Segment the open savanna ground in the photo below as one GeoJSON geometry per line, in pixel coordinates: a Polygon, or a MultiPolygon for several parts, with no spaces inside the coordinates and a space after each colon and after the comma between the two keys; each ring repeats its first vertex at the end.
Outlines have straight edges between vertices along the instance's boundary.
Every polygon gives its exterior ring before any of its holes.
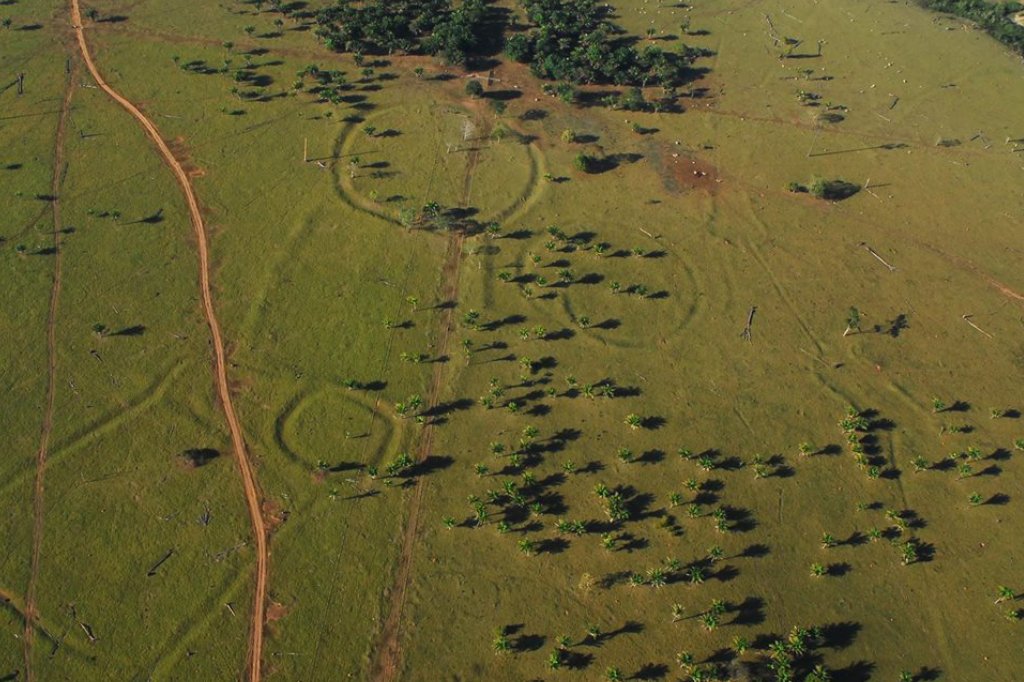
{"type": "MultiPolygon", "coordinates": [[[[107,84],[158,128],[199,201],[205,233],[197,235],[181,183],[141,126],[87,71],[65,2],[21,0],[3,3],[0,183],[6,209],[0,260],[7,276],[0,312],[7,454],[1,461],[0,679],[372,679],[377,680],[667,679],[1010,680],[1019,675],[1021,560],[1024,338],[1024,192],[1024,69],[1019,58],[969,23],[909,3],[859,0],[677,3],[616,0],[610,19],[641,44],[702,52],[670,111],[630,111],[603,103],[627,87],[585,85],[573,98],[552,96],[526,66],[495,55],[467,71],[424,56],[358,55],[329,51],[315,35],[314,12],[329,3],[95,1],[82,6],[90,56],[107,84]],[[264,619],[252,611],[260,557],[238,464],[251,462],[270,549],[264,619]],[[230,406],[218,394],[216,348],[200,285],[205,271],[224,348],[230,406]],[[846,181],[850,196],[834,201],[814,197],[815,179],[846,181]],[[246,448],[240,454],[225,414],[237,413],[246,448]],[[265,634],[253,668],[253,627],[265,634]]],[[[526,17],[515,2],[489,3],[494,18],[526,17]]]]}

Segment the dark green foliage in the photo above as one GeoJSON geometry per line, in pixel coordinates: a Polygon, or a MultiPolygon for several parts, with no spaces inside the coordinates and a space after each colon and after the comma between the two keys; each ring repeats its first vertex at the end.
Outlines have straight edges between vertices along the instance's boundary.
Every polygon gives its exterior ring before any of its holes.
{"type": "Polygon", "coordinates": [[[448,63],[465,65],[479,45],[486,8],[484,0],[465,0],[455,8],[450,0],[373,0],[363,3],[356,3],[351,0],[338,0],[336,5],[320,10],[317,15],[317,34],[330,49],[344,52],[390,54],[395,52],[438,55],[448,63]]]}
{"type": "Polygon", "coordinates": [[[805,185],[791,181],[787,186],[788,191],[795,193],[808,193],[817,198],[833,201],[839,201],[849,198],[856,194],[862,189],[860,185],[839,179],[831,180],[820,178],[814,178],[809,185],[805,185]]]}
{"type": "Polygon", "coordinates": [[[465,90],[466,94],[472,97],[481,97],[484,93],[483,85],[477,79],[471,79],[466,83],[465,90]]]}
{"type": "Polygon", "coordinates": [[[578,84],[600,83],[639,86],[658,85],[668,87],[684,82],[692,77],[691,64],[700,53],[684,46],[676,54],[651,45],[638,50],[629,39],[621,37],[621,30],[606,19],[606,9],[592,0],[520,0],[527,17],[532,24],[528,31],[510,37],[506,43],[506,55],[516,61],[530,64],[533,73],[540,78],[578,84]]]}
{"type": "Polygon", "coordinates": [[[573,164],[576,169],[583,172],[590,173],[595,172],[599,164],[597,159],[591,156],[581,153],[573,159],[573,164]]]}
{"type": "Polygon", "coordinates": [[[815,178],[808,187],[810,194],[818,198],[834,201],[838,201],[849,198],[860,191],[861,186],[857,184],[838,179],[832,180],[827,180],[819,178],[815,178]]]}
{"type": "Polygon", "coordinates": [[[950,13],[975,22],[988,33],[1020,54],[1024,54],[1024,27],[1015,24],[1012,20],[1013,15],[1024,10],[1024,5],[1019,2],[1005,2],[995,3],[984,0],[918,0],[919,4],[928,9],[950,13]]]}

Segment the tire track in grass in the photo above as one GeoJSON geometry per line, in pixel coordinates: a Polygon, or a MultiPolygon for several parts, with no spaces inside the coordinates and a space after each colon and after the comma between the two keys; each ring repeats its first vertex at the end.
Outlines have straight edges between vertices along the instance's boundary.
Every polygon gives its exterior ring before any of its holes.
{"type": "MultiPolygon", "coordinates": [[[[411,582],[415,547],[419,534],[421,511],[425,487],[422,481],[417,481],[409,503],[407,520],[393,586],[387,601],[386,614],[373,656],[370,671],[370,679],[379,682],[389,682],[398,678],[402,658],[401,641],[401,629],[408,589],[411,582]]],[[[440,320],[437,353],[440,358],[447,354],[454,322],[456,300],[458,296],[461,259],[465,235],[462,230],[449,231],[445,260],[442,268],[441,299],[448,306],[443,310],[440,320]]],[[[426,405],[428,411],[437,406],[444,388],[445,363],[435,362],[426,405]]],[[[474,149],[468,158],[462,189],[461,206],[467,207],[472,186],[472,176],[479,161],[480,149],[474,149]]],[[[430,455],[435,427],[428,422],[422,430],[416,453],[417,461],[423,461],[430,455]]]]}
{"type": "Polygon", "coordinates": [[[64,176],[64,141],[77,72],[77,66],[73,66],[65,77],[64,93],[55,135],[51,188],[52,234],[54,253],[54,265],[47,319],[47,384],[39,448],[37,452],[32,500],[32,522],[30,568],[23,612],[24,627],[23,646],[26,680],[33,681],[32,652],[38,618],[38,611],[36,601],[43,529],[44,509],[44,479],[52,432],[55,401],[57,361],[56,350],[56,318],[59,305],[62,282],[62,225],[59,195],[64,176]]]}
{"type": "MultiPolygon", "coordinates": [[[[371,671],[371,679],[383,682],[397,679],[401,657],[400,637],[402,620],[408,587],[411,581],[412,562],[419,531],[424,485],[421,481],[417,481],[409,502],[408,516],[393,587],[388,599],[387,615],[381,630],[371,671]]],[[[442,272],[442,297],[444,301],[454,301],[458,295],[459,273],[464,235],[460,232],[453,232],[449,234],[448,247],[442,272]]],[[[436,362],[434,367],[426,403],[428,410],[439,404],[444,384],[444,363],[436,362]]],[[[446,354],[454,321],[454,306],[449,306],[442,314],[440,327],[441,331],[437,352],[441,357],[446,354]]],[[[433,440],[434,427],[429,423],[423,426],[416,453],[416,459],[421,462],[429,456],[433,440]]]]}
{"type": "Polygon", "coordinates": [[[70,0],[72,23],[83,60],[98,86],[139,122],[173,172],[185,196],[196,238],[199,262],[199,279],[202,307],[210,330],[214,353],[214,366],[217,391],[231,435],[234,455],[242,481],[256,547],[256,565],[248,660],[246,664],[246,675],[250,682],[258,682],[261,676],[261,667],[268,559],[266,527],[260,507],[260,496],[239,421],[233,405],[226,372],[226,352],[213,304],[210,282],[210,271],[206,227],[189,177],[168,146],[153,123],[132,103],[107,84],[93,61],[85,36],[79,0],[70,0]]]}

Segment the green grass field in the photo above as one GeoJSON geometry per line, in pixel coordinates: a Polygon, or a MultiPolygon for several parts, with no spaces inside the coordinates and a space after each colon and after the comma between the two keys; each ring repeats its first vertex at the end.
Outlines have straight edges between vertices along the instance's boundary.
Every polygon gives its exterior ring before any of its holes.
{"type": "MultiPolygon", "coordinates": [[[[483,99],[466,96],[464,71],[424,57],[367,57],[371,67],[325,49],[303,23],[252,4],[94,0],[86,31],[94,59],[112,87],[142,108],[190,171],[210,234],[214,302],[229,354],[228,374],[271,529],[265,679],[500,680],[620,679],[771,679],[772,645],[802,627],[813,633],[784,655],[801,681],[819,664],[843,680],[1014,680],[1019,673],[1020,533],[1024,287],[1020,271],[1024,208],[1024,90],[1021,59],[968,23],[903,2],[614,2],[614,21],[632,35],[708,48],[680,113],[633,112],[558,101],[520,64],[497,64],[483,99]],[[337,104],[317,100],[306,66],[341,70],[351,86],[337,104]],[[861,191],[835,203],[786,189],[817,177],[857,183],[861,191]],[[445,215],[432,226],[408,218],[433,201],[445,215]],[[851,440],[839,425],[851,406],[865,420],[851,440]],[[599,488],[618,494],[624,514],[611,519],[599,488]],[[574,168],[579,153],[605,160],[597,174],[574,168]],[[770,32],[802,41],[782,58],[770,32]],[[387,470],[404,452],[419,462],[394,476],[387,470]],[[850,307],[860,311],[860,329],[844,336],[850,307]],[[499,230],[444,230],[444,222],[499,230]]],[[[0,460],[0,680],[27,678],[24,611],[32,564],[34,482],[50,377],[55,390],[43,488],[35,636],[28,653],[33,679],[238,679],[244,671],[255,559],[253,540],[224,414],[216,396],[209,330],[200,307],[195,239],[180,188],[137,123],[91,83],[61,1],[23,0],[0,5],[1,31],[0,191],[5,196],[0,261],[6,275],[0,319],[7,455],[0,460]],[[48,315],[56,265],[52,187],[58,161],[60,284],[50,368],[48,315]],[[195,467],[182,455],[193,450],[216,456],[195,467]]]]}

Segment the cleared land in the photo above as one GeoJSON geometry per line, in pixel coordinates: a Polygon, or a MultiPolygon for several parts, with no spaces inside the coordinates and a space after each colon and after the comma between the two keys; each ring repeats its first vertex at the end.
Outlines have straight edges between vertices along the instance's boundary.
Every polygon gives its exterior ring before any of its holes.
{"type": "Polygon", "coordinates": [[[758,679],[783,655],[803,680],[820,664],[837,680],[1015,679],[1019,665],[1020,552],[1024,284],[1020,272],[1024,231],[1024,83],[1020,59],[969,23],[909,4],[855,0],[680,5],[619,0],[613,20],[642,43],[706,47],[701,77],[681,89],[681,113],[630,112],[548,96],[526,66],[503,61],[478,72],[485,96],[466,95],[467,72],[424,57],[354,56],[327,51],[310,30],[315,2],[281,12],[247,3],[90,2],[97,16],[72,19],[78,0],[3,3],[0,181],[6,208],[0,255],[6,277],[1,317],[7,456],[1,460],[0,677],[48,679],[614,679],[686,679],[703,674],[758,679]],[[855,182],[861,191],[835,203],[786,189],[817,177],[855,182]],[[340,100],[327,102],[309,65],[345,74],[340,100]],[[602,161],[593,174],[575,168],[580,153],[602,161]],[[845,337],[851,306],[860,321],[845,337]]]}

